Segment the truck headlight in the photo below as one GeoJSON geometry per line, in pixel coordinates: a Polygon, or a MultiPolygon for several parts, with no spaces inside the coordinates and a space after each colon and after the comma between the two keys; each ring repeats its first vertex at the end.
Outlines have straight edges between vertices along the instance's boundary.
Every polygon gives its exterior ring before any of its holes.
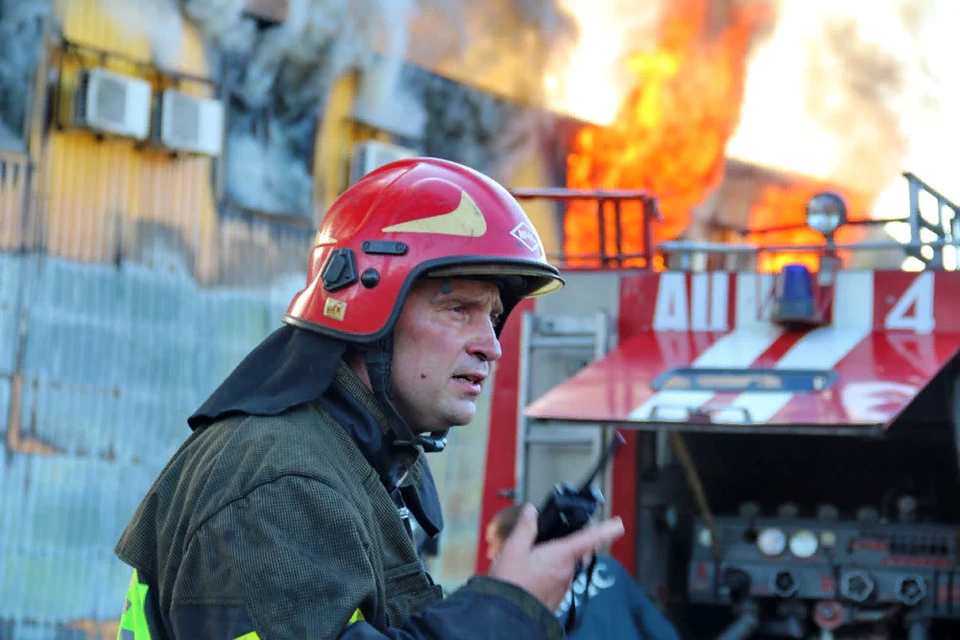
{"type": "Polygon", "coordinates": [[[790,552],[796,557],[801,558],[808,558],[814,555],[818,549],[819,543],[817,535],[814,532],[807,530],[796,531],[790,538],[789,543],[790,552]]]}
{"type": "Polygon", "coordinates": [[[826,235],[832,234],[836,229],[847,221],[847,209],[845,201],[840,195],[834,192],[825,191],[816,194],[807,203],[806,211],[807,225],[812,229],[826,235]]]}
{"type": "Polygon", "coordinates": [[[781,529],[772,527],[762,530],[759,534],[757,540],[758,549],[765,555],[770,556],[780,556],[784,551],[787,544],[787,539],[785,534],[781,529]]]}

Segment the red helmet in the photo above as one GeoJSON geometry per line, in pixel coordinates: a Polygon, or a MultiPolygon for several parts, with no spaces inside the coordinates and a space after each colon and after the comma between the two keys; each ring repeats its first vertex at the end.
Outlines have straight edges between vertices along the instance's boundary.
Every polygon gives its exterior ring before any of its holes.
{"type": "Polygon", "coordinates": [[[519,204],[503,187],[485,175],[454,162],[432,158],[413,158],[390,163],[366,175],[337,199],[325,216],[310,256],[307,284],[293,299],[284,318],[285,322],[355,342],[370,342],[382,338],[392,330],[411,285],[419,277],[475,277],[494,280],[500,286],[506,315],[520,299],[559,290],[564,283],[557,269],[548,263],[539,235],[519,204]]]}

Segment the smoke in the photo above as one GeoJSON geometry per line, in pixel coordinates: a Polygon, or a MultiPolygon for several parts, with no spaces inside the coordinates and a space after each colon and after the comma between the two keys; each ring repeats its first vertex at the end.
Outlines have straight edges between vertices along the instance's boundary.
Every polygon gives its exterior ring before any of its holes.
{"type": "Polygon", "coordinates": [[[348,69],[356,69],[362,72],[363,91],[376,92],[378,85],[393,86],[399,70],[398,59],[406,49],[406,22],[414,6],[412,0],[290,0],[287,20],[280,25],[260,30],[253,19],[242,14],[242,3],[231,0],[185,0],[185,10],[208,34],[224,55],[246,58],[245,67],[239,75],[238,93],[250,108],[264,107],[274,98],[284,106],[294,108],[315,103],[323,96],[335,79],[348,69]]]}
{"type": "Polygon", "coordinates": [[[925,99],[907,115],[904,125],[907,134],[907,151],[901,167],[913,171],[953,200],[960,203],[960,164],[956,152],[960,145],[960,67],[956,65],[955,29],[960,23],[960,3],[950,0],[922,3],[928,5],[916,27],[919,54],[917,80],[918,92],[925,99]]]}
{"type": "Polygon", "coordinates": [[[459,84],[445,78],[423,74],[420,81],[420,93],[426,116],[422,145],[424,154],[448,158],[479,170],[502,182],[509,179],[520,160],[529,156],[540,139],[539,135],[550,122],[546,114],[496,98],[485,92],[459,84]]]}
{"type": "Polygon", "coordinates": [[[315,121],[322,112],[333,83],[347,70],[359,70],[361,99],[367,104],[379,104],[391,94],[397,83],[407,42],[407,21],[414,9],[413,0],[290,0],[287,20],[280,25],[264,26],[244,13],[242,0],[182,0],[185,14],[202,28],[211,43],[217,66],[231,92],[227,154],[226,190],[232,199],[242,206],[270,212],[291,213],[312,217],[311,209],[313,182],[308,170],[315,121]]]}
{"type": "Polygon", "coordinates": [[[0,146],[16,148],[22,148],[27,105],[33,89],[33,77],[42,47],[42,24],[50,9],[49,2],[42,0],[0,0],[0,146]]]}
{"type": "Polygon", "coordinates": [[[312,120],[305,118],[286,123],[279,120],[270,120],[264,123],[237,108],[232,117],[225,147],[227,191],[231,199],[246,208],[264,212],[309,214],[311,210],[313,180],[307,170],[306,158],[308,154],[309,142],[313,135],[312,120]],[[259,124],[269,131],[264,135],[255,132],[259,124]]]}
{"type": "Polygon", "coordinates": [[[412,144],[425,136],[426,114],[421,91],[424,73],[417,68],[407,65],[401,65],[398,80],[391,93],[389,87],[383,85],[375,91],[360,92],[355,98],[353,108],[353,116],[363,122],[376,128],[390,132],[412,144]]]}
{"type": "Polygon", "coordinates": [[[912,170],[943,190],[956,189],[957,162],[946,150],[960,143],[957,125],[949,124],[960,105],[956,92],[960,76],[949,48],[952,28],[958,24],[958,4],[951,0],[781,0],[781,17],[769,43],[758,51],[748,67],[746,92],[739,129],[727,149],[731,156],[829,180],[871,198],[886,190],[902,170],[912,170]]]}
{"type": "Polygon", "coordinates": [[[406,60],[432,70],[445,64],[470,71],[469,82],[482,75],[519,84],[526,96],[539,99],[544,73],[553,53],[575,33],[572,21],[556,2],[505,0],[483,3],[412,0],[290,0],[287,20],[281,25],[265,27],[244,13],[241,0],[181,0],[186,15],[203,29],[210,41],[227,85],[233,88],[227,145],[226,189],[231,198],[246,208],[310,215],[312,179],[308,172],[312,125],[323,110],[332,85],[346,70],[357,70],[360,83],[355,108],[369,120],[420,142],[425,153],[444,155],[488,171],[529,150],[531,137],[522,130],[536,124],[494,100],[449,86],[440,79],[413,88],[404,73],[406,60]],[[434,41],[444,43],[439,50],[428,47],[434,41]]]}
{"type": "Polygon", "coordinates": [[[566,8],[564,0],[489,0],[485,2],[470,2],[466,0],[420,0],[421,11],[412,22],[408,60],[415,64],[502,96],[508,96],[525,104],[542,105],[544,100],[544,78],[550,69],[560,66],[575,44],[578,34],[577,21],[566,8]]]}
{"type": "MultiPolygon", "coordinates": [[[[542,99],[544,73],[576,36],[575,24],[558,0],[494,0],[486,3],[416,0],[289,0],[287,19],[280,25],[266,24],[245,12],[245,0],[179,0],[185,17],[200,27],[207,40],[211,65],[229,91],[224,185],[229,199],[246,208],[312,217],[312,192],[317,188],[309,171],[315,122],[322,113],[333,83],[348,70],[358,71],[359,87],[354,107],[367,121],[402,134],[428,153],[450,157],[488,171],[501,170],[529,151],[539,122],[534,115],[489,97],[444,83],[440,78],[411,86],[404,72],[411,63],[505,95],[535,104],[542,99]]],[[[174,0],[151,0],[155,8],[133,17],[126,0],[103,0],[111,5],[128,5],[126,10],[114,6],[114,14],[144,26],[153,42],[181,42],[168,34],[174,22],[159,19],[174,0]]]]}
{"type": "Polygon", "coordinates": [[[4,122],[0,121],[0,148],[19,149],[24,145],[20,135],[14,133],[4,122]]]}
{"type": "Polygon", "coordinates": [[[131,2],[127,0],[99,0],[100,5],[121,28],[122,32],[134,36],[144,36],[148,38],[153,61],[161,68],[176,69],[183,40],[183,19],[176,0],[153,0],[145,2],[131,2]]]}

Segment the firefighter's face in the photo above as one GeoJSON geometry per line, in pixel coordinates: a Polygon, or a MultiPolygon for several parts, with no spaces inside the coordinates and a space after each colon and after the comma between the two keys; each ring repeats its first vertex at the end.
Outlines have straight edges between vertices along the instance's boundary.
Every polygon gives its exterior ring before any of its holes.
{"type": "Polygon", "coordinates": [[[427,279],[414,284],[397,322],[391,380],[396,408],[412,428],[419,431],[438,431],[469,423],[476,413],[476,403],[492,372],[493,365],[501,357],[501,348],[494,331],[495,321],[503,310],[498,288],[489,282],[462,279],[436,280],[427,279]]]}

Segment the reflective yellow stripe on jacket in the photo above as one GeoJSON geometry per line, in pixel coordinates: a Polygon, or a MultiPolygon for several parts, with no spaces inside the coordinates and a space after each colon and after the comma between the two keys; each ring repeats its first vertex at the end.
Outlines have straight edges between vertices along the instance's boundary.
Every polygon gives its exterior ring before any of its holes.
{"type": "MultiPolygon", "coordinates": [[[[134,569],[126,596],[126,600],[118,631],[117,640],[152,640],[147,622],[145,606],[148,584],[141,584],[136,570],[134,569]]],[[[348,626],[366,619],[358,608],[348,621],[348,626]]],[[[260,640],[259,635],[254,631],[250,631],[234,640],[260,640]]]]}
{"type": "MultiPolygon", "coordinates": [[[[357,609],[348,621],[348,626],[360,621],[364,621],[365,619],[360,609],[357,609]]],[[[259,635],[255,632],[250,632],[235,639],[236,640],[260,640],[259,635]]]]}
{"type": "Polygon", "coordinates": [[[148,585],[139,583],[138,572],[134,569],[126,595],[126,599],[119,626],[117,640],[151,640],[150,634],[146,618],[145,605],[148,585]]]}

